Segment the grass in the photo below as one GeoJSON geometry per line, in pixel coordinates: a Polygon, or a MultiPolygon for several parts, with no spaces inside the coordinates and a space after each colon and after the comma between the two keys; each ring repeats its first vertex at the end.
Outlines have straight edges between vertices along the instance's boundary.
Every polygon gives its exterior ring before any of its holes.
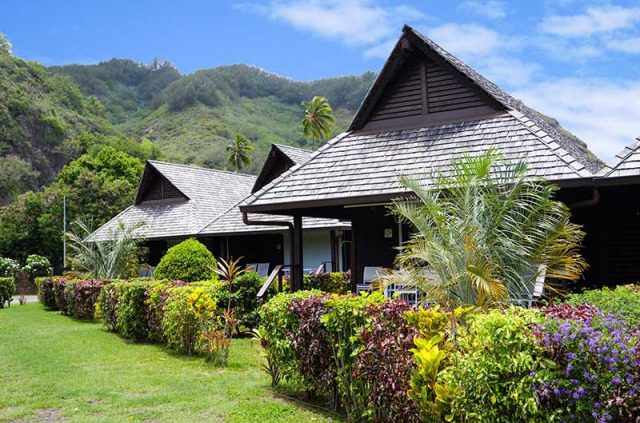
{"type": "Polygon", "coordinates": [[[260,369],[261,359],[249,339],[234,340],[227,369],[219,369],[205,363],[202,358],[181,356],[157,345],[127,343],[115,334],[106,332],[98,323],[80,322],[46,310],[38,302],[0,310],[0,422],[53,421],[76,422],[117,422],[121,421],[176,422],[319,422],[341,421],[337,417],[281,398],[269,391],[269,377],[260,369]]]}

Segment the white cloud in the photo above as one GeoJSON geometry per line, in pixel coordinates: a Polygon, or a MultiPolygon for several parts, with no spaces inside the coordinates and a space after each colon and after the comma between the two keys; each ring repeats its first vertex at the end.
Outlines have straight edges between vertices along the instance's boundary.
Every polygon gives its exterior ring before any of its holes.
{"type": "Polygon", "coordinates": [[[399,28],[405,21],[421,19],[425,16],[419,10],[407,5],[397,5],[389,7],[378,6],[373,0],[273,0],[267,6],[251,4],[243,4],[237,7],[241,10],[256,12],[265,15],[274,20],[285,22],[300,30],[308,32],[318,37],[337,40],[347,45],[359,45],[369,46],[380,43],[399,33],[399,28]]]}
{"type": "Polygon", "coordinates": [[[590,150],[610,164],[615,163],[615,155],[640,134],[640,104],[637,100],[640,96],[640,81],[614,81],[602,79],[589,79],[565,78],[538,83],[511,93],[521,99],[529,106],[557,119],[563,126],[588,143],[590,150]]]}
{"type": "Polygon", "coordinates": [[[607,46],[609,49],[625,53],[640,54],[640,37],[630,37],[632,38],[615,39],[607,41],[607,46]]]}
{"type": "Polygon", "coordinates": [[[640,8],[627,8],[619,6],[604,6],[602,7],[589,7],[584,14],[574,15],[552,15],[545,18],[542,22],[540,27],[542,31],[546,33],[563,37],[587,37],[595,34],[612,32],[618,30],[631,28],[636,24],[640,22],[640,8]]]}
{"type": "Polygon", "coordinates": [[[505,3],[501,1],[491,0],[487,1],[469,0],[460,4],[457,8],[458,11],[461,11],[478,16],[490,19],[501,19],[507,16],[507,7],[505,3]]]}
{"type": "Polygon", "coordinates": [[[484,54],[493,52],[500,48],[501,40],[498,33],[486,27],[474,24],[446,24],[427,31],[428,36],[447,50],[457,55],[472,54],[484,54]]]}

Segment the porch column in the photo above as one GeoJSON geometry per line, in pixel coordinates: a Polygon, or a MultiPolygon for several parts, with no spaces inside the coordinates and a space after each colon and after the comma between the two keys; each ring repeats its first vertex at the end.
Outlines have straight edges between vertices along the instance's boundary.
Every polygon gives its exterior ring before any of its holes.
{"type": "Polygon", "coordinates": [[[292,248],[293,267],[291,270],[291,280],[293,291],[297,291],[303,289],[303,238],[302,217],[297,214],[294,218],[291,249],[292,248]]]}

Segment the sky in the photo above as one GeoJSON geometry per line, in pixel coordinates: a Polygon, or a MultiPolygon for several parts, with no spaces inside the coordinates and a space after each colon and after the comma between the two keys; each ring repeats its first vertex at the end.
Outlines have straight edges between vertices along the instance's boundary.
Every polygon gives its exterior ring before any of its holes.
{"type": "Polygon", "coordinates": [[[90,64],[116,57],[148,63],[155,57],[170,61],[184,74],[224,64],[247,63],[296,80],[306,80],[380,70],[405,22],[431,38],[529,106],[555,118],[586,142],[591,150],[608,163],[615,163],[615,155],[640,135],[640,1],[564,0],[460,0],[456,1],[404,0],[298,0],[234,1],[113,0],[106,2],[69,0],[65,1],[3,0],[0,7],[0,29],[12,43],[14,55],[48,65],[74,63],[90,64]]]}

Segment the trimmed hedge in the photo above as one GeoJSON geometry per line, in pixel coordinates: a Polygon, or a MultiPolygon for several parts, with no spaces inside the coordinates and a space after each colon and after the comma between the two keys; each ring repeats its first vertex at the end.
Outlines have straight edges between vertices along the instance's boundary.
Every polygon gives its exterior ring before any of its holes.
{"type": "Polygon", "coordinates": [[[4,308],[5,304],[9,307],[12,300],[12,298],[16,291],[15,281],[13,277],[0,277],[0,308],[4,308]]]}
{"type": "Polygon", "coordinates": [[[107,282],[103,280],[85,280],[72,283],[72,308],[74,316],[81,319],[94,319],[95,315],[95,306],[101,291],[107,282]]]}
{"type": "Polygon", "coordinates": [[[57,305],[55,297],[54,288],[54,280],[57,278],[49,277],[40,277],[35,279],[36,284],[38,292],[38,298],[41,303],[47,308],[53,310],[57,310],[57,305]]]}
{"type": "Polygon", "coordinates": [[[511,308],[475,312],[471,309],[444,311],[436,309],[415,309],[402,300],[381,298],[376,295],[364,296],[325,295],[317,291],[277,295],[264,305],[262,311],[261,342],[274,386],[283,379],[300,383],[306,392],[324,395],[330,393],[334,407],[344,406],[351,421],[402,422],[513,422],[568,421],[632,423],[640,419],[640,328],[628,322],[624,316],[604,313],[594,306],[557,305],[538,309],[511,308]]]}
{"type": "Polygon", "coordinates": [[[576,305],[587,303],[597,307],[605,312],[624,315],[630,325],[640,326],[640,285],[624,285],[619,286],[614,289],[606,288],[595,290],[590,290],[577,294],[570,294],[565,301],[569,304],[576,305]]]}
{"type": "Polygon", "coordinates": [[[187,282],[193,282],[205,280],[214,279],[216,275],[209,269],[216,268],[217,263],[212,253],[203,244],[192,238],[170,248],[157,266],[154,271],[154,275],[157,279],[172,280],[181,280],[187,282]]]}
{"type": "Polygon", "coordinates": [[[348,272],[329,272],[316,275],[314,274],[304,274],[304,288],[308,290],[318,290],[329,293],[346,294],[351,292],[350,281],[350,277],[348,272]]]}

